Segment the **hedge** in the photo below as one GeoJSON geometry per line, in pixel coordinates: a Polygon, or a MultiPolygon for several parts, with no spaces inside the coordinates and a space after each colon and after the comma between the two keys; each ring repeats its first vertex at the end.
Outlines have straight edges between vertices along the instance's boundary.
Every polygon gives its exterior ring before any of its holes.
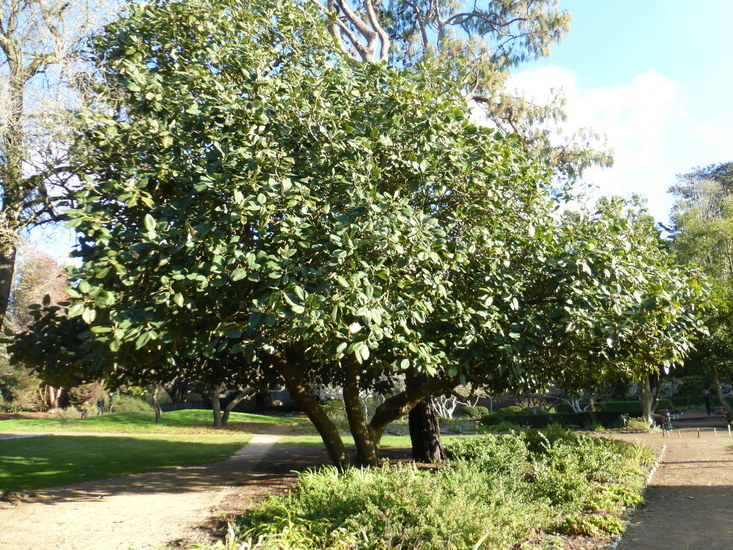
{"type": "Polygon", "coordinates": [[[487,426],[491,426],[506,422],[510,422],[521,426],[525,426],[537,428],[543,428],[551,424],[560,424],[567,427],[571,426],[582,427],[599,424],[606,428],[622,427],[624,423],[624,413],[612,411],[598,411],[594,412],[584,412],[526,415],[504,415],[490,414],[482,417],[481,423],[487,426]]]}

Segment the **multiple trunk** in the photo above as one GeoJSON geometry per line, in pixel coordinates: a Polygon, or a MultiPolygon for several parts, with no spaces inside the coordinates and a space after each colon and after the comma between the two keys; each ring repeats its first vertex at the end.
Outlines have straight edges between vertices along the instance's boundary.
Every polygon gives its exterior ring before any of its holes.
{"type": "MultiPolygon", "coordinates": [[[[330,458],[335,465],[342,469],[352,465],[367,466],[378,466],[380,462],[380,440],[388,424],[406,415],[425,398],[441,392],[451,387],[451,383],[432,379],[416,380],[408,384],[405,390],[386,399],[376,410],[371,419],[367,418],[363,411],[360,395],[361,367],[353,358],[346,358],[343,363],[344,373],[343,398],[350,431],[354,438],[356,449],[356,457],[351,457],[347,452],[338,429],[312,394],[298,368],[281,356],[273,355],[268,358],[276,371],[283,377],[285,384],[293,399],[312,422],[321,436],[330,458]]],[[[424,454],[436,460],[441,460],[443,455],[436,418],[433,411],[432,415],[424,415],[421,429],[416,432],[428,451],[424,454]]]]}
{"type": "Polygon", "coordinates": [[[253,394],[254,390],[248,389],[239,391],[222,409],[221,404],[221,395],[226,389],[225,384],[220,384],[211,388],[210,397],[211,407],[212,405],[214,427],[221,428],[227,425],[231,413],[236,406],[242,401],[253,394]]]}

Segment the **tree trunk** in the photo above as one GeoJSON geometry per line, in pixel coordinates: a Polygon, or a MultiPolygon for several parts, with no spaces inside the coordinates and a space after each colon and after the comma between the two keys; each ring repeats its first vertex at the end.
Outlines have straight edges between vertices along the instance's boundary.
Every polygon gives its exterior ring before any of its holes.
{"type": "Polygon", "coordinates": [[[641,401],[642,413],[643,418],[651,425],[653,424],[653,412],[659,402],[658,398],[659,384],[654,391],[652,391],[651,382],[651,377],[647,374],[639,384],[641,401]]]}
{"type": "Polygon", "coordinates": [[[222,426],[226,426],[228,422],[230,415],[232,411],[241,401],[250,396],[254,393],[254,390],[248,389],[239,392],[225,407],[222,412],[222,426]]]}
{"type": "MultiPolygon", "coordinates": [[[[14,242],[2,242],[0,245],[0,328],[4,325],[4,321],[7,313],[15,269],[16,251],[16,246],[14,242]]],[[[0,234],[0,240],[12,239],[13,235],[0,234]]],[[[0,228],[0,232],[5,232],[7,228],[0,228]]]]}
{"type": "Polygon", "coordinates": [[[223,389],[223,385],[219,385],[211,388],[209,396],[213,414],[213,424],[215,428],[220,428],[223,426],[222,421],[222,414],[221,409],[220,394],[223,389]]]}
{"type": "Polygon", "coordinates": [[[161,390],[161,386],[156,384],[153,389],[152,396],[152,404],[154,409],[155,415],[155,422],[160,423],[161,421],[162,413],[158,397],[161,390]]]}
{"type": "Polygon", "coordinates": [[[321,436],[331,461],[340,469],[344,469],[351,465],[351,459],[344,446],[338,430],[321,406],[313,397],[308,390],[304,382],[298,375],[297,369],[290,364],[283,358],[277,355],[270,355],[268,358],[275,369],[284,379],[285,385],[293,399],[312,422],[321,436]]]}
{"type": "Polygon", "coordinates": [[[728,421],[733,420],[733,411],[724,396],[720,384],[718,372],[716,366],[711,366],[711,375],[716,391],[716,393],[721,403],[724,408],[726,417],[728,421]]]}
{"type": "Polygon", "coordinates": [[[61,395],[62,389],[51,386],[46,386],[46,392],[45,400],[47,405],[49,409],[55,409],[59,408],[59,399],[61,395]]]}
{"type": "Polygon", "coordinates": [[[351,432],[353,436],[357,450],[357,464],[361,466],[379,466],[379,442],[374,436],[364,415],[361,405],[359,384],[360,382],[359,365],[354,356],[344,358],[345,376],[343,394],[345,409],[351,432]]]}
{"type": "MultiPolygon", "coordinates": [[[[409,413],[409,428],[412,447],[412,457],[416,462],[433,463],[439,463],[445,460],[445,452],[440,437],[440,426],[431,396],[422,399],[409,413]]],[[[412,376],[408,375],[406,382],[409,388],[416,388],[428,381],[427,375],[421,373],[412,376]]]]}

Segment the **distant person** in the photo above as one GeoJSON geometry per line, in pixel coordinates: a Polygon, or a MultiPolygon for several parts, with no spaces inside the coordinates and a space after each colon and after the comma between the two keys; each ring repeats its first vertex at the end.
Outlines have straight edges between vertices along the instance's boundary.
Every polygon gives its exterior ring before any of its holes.
{"type": "Polygon", "coordinates": [[[711,392],[706,389],[703,393],[704,397],[704,401],[708,417],[712,414],[712,396],[711,392]]]}
{"type": "Polygon", "coordinates": [[[96,414],[104,414],[105,410],[105,402],[104,397],[100,397],[100,398],[97,402],[97,407],[98,413],[96,414]]]}
{"type": "Polygon", "coordinates": [[[109,395],[108,409],[108,413],[112,413],[113,411],[114,396],[114,392],[110,392],[109,395]]]}

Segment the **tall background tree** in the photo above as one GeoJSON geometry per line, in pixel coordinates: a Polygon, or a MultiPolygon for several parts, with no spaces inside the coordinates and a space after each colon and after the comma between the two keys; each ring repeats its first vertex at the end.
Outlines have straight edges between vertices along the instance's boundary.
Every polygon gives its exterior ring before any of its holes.
{"type": "Polygon", "coordinates": [[[64,190],[69,182],[67,155],[72,119],[67,109],[79,99],[74,81],[80,67],[76,53],[80,41],[109,14],[111,3],[101,0],[3,0],[0,4],[0,316],[0,327],[5,319],[13,283],[17,251],[22,231],[57,219],[66,202],[64,190]]]}
{"type": "Polygon", "coordinates": [[[733,163],[729,162],[698,168],[687,174],[679,175],[677,184],[669,190],[677,199],[672,212],[671,232],[675,250],[682,260],[701,266],[710,279],[713,287],[712,299],[715,306],[709,322],[710,334],[703,339],[689,363],[700,368],[711,377],[719,398],[729,415],[733,417],[733,410],[723,394],[720,382],[733,383],[733,298],[733,163]]]}

